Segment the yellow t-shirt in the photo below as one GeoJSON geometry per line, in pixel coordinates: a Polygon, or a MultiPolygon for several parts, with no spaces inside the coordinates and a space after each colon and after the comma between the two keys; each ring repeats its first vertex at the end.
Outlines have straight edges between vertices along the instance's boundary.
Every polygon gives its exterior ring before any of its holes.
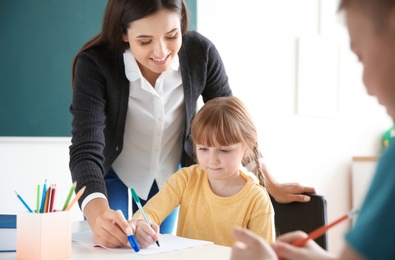
{"type": "MultiPolygon", "coordinates": [[[[221,197],[215,194],[211,191],[206,173],[196,164],[178,171],[169,178],[159,192],[147,202],[144,208],[149,219],[154,223],[160,224],[177,206],[180,206],[179,211],[177,230],[177,235],[183,237],[211,241],[218,245],[231,246],[235,241],[232,234],[232,229],[236,226],[244,227],[258,234],[271,244],[275,239],[274,212],[268,193],[265,188],[258,184],[249,176],[240,171],[241,175],[248,181],[240,192],[230,197],[221,197]]],[[[133,220],[144,219],[138,210],[133,216],[133,220]]]]}

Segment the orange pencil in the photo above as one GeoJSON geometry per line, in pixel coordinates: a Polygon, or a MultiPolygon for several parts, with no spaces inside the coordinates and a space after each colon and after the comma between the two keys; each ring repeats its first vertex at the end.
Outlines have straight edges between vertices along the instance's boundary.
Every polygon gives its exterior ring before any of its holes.
{"type": "Polygon", "coordinates": [[[85,186],[80,190],[79,190],[75,197],[74,197],[65,210],[66,211],[70,210],[77,200],[81,197],[85,190],[86,186],[85,186]]]}
{"type": "Polygon", "coordinates": [[[315,239],[319,237],[324,234],[327,230],[341,222],[345,220],[353,218],[354,216],[358,214],[359,210],[355,210],[350,212],[338,219],[331,223],[327,225],[325,225],[311,232],[306,238],[300,239],[291,244],[298,247],[305,245],[304,244],[310,239],[315,239]]]}
{"type": "Polygon", "coordinates": [[[48,211],[48,206],[50,198],[51,191],[52,187],[49,187],[46,192],[45,200],[44,209],[43,213],[47,213],[48,211]]]}

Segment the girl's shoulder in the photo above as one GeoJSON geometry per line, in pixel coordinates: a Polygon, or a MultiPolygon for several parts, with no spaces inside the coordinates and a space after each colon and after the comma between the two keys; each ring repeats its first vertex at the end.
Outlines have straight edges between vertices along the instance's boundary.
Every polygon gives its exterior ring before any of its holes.
{"type": "Polygon", "coordinates": [[[193,164],[193,165],[181,168],[175,173],[179,175],[189,176],[193,176],[197,174],[199,174],[198,175],[203,173],[203,171],[198,164],[193,164]]]}
{"type": "Polygon", "coordinates": [[[204,176],[204,171],[200,168],[198,164],[195,164],[190,166],[181,168],[170,177],[168,181],[172,182],[183,183],[187,184],[188,183],[196,183],[201,181],[204,176]]]}
{"type": "Polygon", "coordinates": [[[266,188],[259,184],[259,182],[256,176],[252,173],[247,171],[243,171],[243,169],[240,169],[240,173],[247,181],[245,188],[249,190],[250,196],[251,194],[259,195],[263,195],[265,198],[268,194],[266,188]]]}

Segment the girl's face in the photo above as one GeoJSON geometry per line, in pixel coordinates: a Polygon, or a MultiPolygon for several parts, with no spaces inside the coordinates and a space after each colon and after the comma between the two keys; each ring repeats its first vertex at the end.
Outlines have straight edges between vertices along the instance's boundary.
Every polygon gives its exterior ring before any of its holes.
{"type": "Polygon", "coordinates": [[[372,22],[371,18],[362,12],[350,6],[346,11],[346,21],[351,43],[351,49],[357,56],[364,68],[363,73],[363,81],[366,87],[368,94],[376,96],[379,103],[385,106],[390,116],[395,119],[395,18],[389,18],[393,20],[384,23],[380,28],[372,22]]]}
{"type": "Polygon", "coordinates": [[[209,147],[202,145],[196,144],[196,151],[197,159],[201,168],[207,173],[210,180],[228,180],[234,177],[238,177],[240,164],[245,153],[245,149],[241,143],[237,143],[229,146],[221,146],[209,147]]]}
{"type": "Polygon", "coordinates": [[[170,66],[172,61],[177,54],[181,46],[182,41],[181,28],[181,23],[179,14],[163,9],[152,15],[135,21],[129,24],[127,34],[123,36],[123,40],[129,43],[131,51],[138,63],[143,76],[152,75],[153,72],[156,75],[166,71],[170,66]]]}

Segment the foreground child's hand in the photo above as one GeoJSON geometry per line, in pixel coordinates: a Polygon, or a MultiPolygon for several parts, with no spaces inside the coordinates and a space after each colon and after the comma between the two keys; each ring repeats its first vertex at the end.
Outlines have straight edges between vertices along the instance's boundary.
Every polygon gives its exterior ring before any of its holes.
{"type": "Polygon", "coordinates": [[[137,226],[135,233],[135,237],[138,243],[141,248],[146,248],[151,245],[158,241],[159,237],[159,226],[153,222],[151,226],[150,226],[143,220],[138,220],[136,224],[137,226]]]}
{"type": "Polygon", "coordinates": [[[334,256],[331,255],[326,251],[319,246],[316,242],[312,240],[308,240],[304,246],[300,247],[296,247],[291,244],[300,239],[307,237],[307,233],[300,231],[295,231],[293,232],[287,233],[277,238],[276,242],[272,244],[272,248],[273,248],[280,259],[301,260],[330,259],[334,259],[334,256]]]}
{"type": "Polygon", "coordinates": [[[233,235],[237,240],[232,247],[231,260],[237,260],[254,259],[258,260],[263,259],[267,260],[272,259],[277,259],[275,252],[271,249],[270,245],[260,237],[252,232],[244,228],[235,227],[233,231],[233,235]]]}

